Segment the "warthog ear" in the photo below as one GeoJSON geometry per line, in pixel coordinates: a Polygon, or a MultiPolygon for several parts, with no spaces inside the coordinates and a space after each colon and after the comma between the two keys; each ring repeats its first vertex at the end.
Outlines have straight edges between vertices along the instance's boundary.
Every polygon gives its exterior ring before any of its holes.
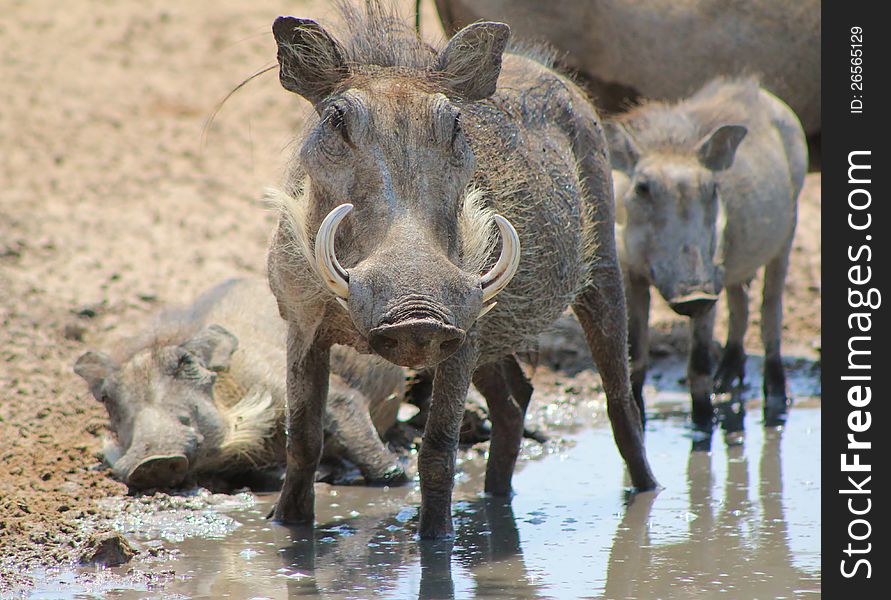
{"type": "Polygon", "coordinates": [[[697,153],[700,163],[707,168],[714,171],[724,171],[732,165],[737,148],[747,134],[747,128],[740,125],[722,125],[703,138],[697,149],[697,153]]]}
{"type": "Polygon", "coordinates": [[[73,367],[74,372],[86,381],[90,387],[91,391],[98,389],[107,378],[116,371],[118,367],[108,355],[100,352],[89,351],[79,357],[73,367]]]}
{"type": "Polygon", "coordinates": [[[231,357],[238,345],[238,338],[220,325],[213,324],[203,329],[180,346],[186,350],[197,356],[203,361],[206,368],[212,371],[223,371],[228,369],[231,357]]]}
{"type": "Polygon", "coordinates": [[[336,87],[348,73],[340,45],[315,21],[290,17],[278,17],[273,24],[273,34],[278,47],[277,56],[280,67],[280,81],[283,87],[304,97],[315,105],[332,93],[336,87]]]}
{"type": "Polygon", "coordinates": [[[625,128],[621,123],[611,121],[607,121],[603,123],[609,149],[611,164],[612,168],[622,172],[629,175],[633,170],[640,157],[640,152],[630,133],[625,128]]]}
{"type": "Polygon", "coordinates": [[[471,102],[486,98],[494,93],[501,68],[502,56],[511,31],[507,24],[494,22],[477,22],[463,28],[454,35],[445,48],[438,56],[435,68],[444,75],[448,86],[459,98],[471,102]]]}

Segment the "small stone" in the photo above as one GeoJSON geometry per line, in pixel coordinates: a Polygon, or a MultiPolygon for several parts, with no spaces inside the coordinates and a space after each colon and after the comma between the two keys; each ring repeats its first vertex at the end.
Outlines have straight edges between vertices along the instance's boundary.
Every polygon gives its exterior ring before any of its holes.
{"type": "Polygon", "coordinates": [[[112,567],[126,564],[134,557],[136,553],[132,546],[119,532],[99,532],[91,536],[84,545],[81,551],[79,562],[83,565],[90,565],[112,567]]]}
{"type": "Polygon", "coordinates": [[[89,319],[94,318],[99,315],[103,308],[105,303],[101,301],[90,304],[84,305],[75,309],[74,312],[78,317],[89,319]]]}
{"type": "Polygon", "coordinates": [[[76,322],[67,322],[63,329],[63,335],[65,339],[80,342],[82,342],[85,333],[87,329],[83,324],[76,322]]]}

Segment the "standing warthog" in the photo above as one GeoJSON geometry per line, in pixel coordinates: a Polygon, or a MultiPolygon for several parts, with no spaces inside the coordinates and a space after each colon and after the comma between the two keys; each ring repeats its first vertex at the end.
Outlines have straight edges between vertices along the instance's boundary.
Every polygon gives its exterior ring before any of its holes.
{"type": "Polygon", "coordinates": [[[618,111],[638,94],[648,98],[675,100],[683,98],[715,76],[758,74],[767,88],[790,104],[799,116],[809,135],[820,132],[821,102],[821,12],[818,0],[436,0],[437,11],[448,35],[477,20],[504,20],[523,38],[546,41],[562,52],[567,65],[583,74],[590,83],[599,106],[618,111]]]}
{"type": "Polygon", "coordinates": [[[575,85],[537,58],[504,51],[510,30],[503,24],[483,21],[461,30],[440,51],[429,46],[378,1],[369,0],[364,11],[345,7],[349,35],[339,42],[314,21],[281,16],[273,25],[283,87],[310,100],[317,114],[310,118],[279,200],[284,208],[269,254],[269,279],[283,317],[290,323],[287,372],[290,419],[287,473],[274,518],[288,523],[313,523],[313,480],[322,446],[322,425],[327,389],[330,347],[337,342],[382,356],[398,365],[434,368],[432,399],[419,458],[422,496],[419,530],[424,539],[452,535],[450,504],[463,406],[471,380],[486,398],[493,424],[485,490],[494,495],[508,495],[532,387],[512,355],[530,344],[572,302],[603,378],[615,438],[638,490],[656,487],[645,455],[640,418],[630,392],[621,273],[615,251],[613,196],[605,141],[595,108],[575,85]],[[501,243],[492,240],[496,224],[501,243]]]}
{"type": "Polygon", "coordinates": [[[693,406],[693,423],[698,429],[712,430],[714,415],[711,398],[714,391],[725,392],[744,377],[745,357],[743,343],[748,321],[748,287],[757,270],[765,264],[761,330],[765,353],[764,414],[767,425],[778,425],[785,421],[787,401],[781,354],[782,294],[797,217],[797,199],[806,174],[807,152],[802,127],[789,107],[759,86],[755,79],[716,79],[688,99],[672,105],[654,101],[642,105],[607,126],[613,165],[628,178],[616,186],[621,191],[619,218],[620,256],[625,270],[630,323],[632,381],[635,397],[641,408],[648,353],[649,288],[653,285],[677,313],[691,317],[691,345],[688,374],[693,406]],[[722,288],[726,288],[729,311],[729,336],[714,380],[710,349],[715,315],[714,305],[722,288]]]}
{"type": "MultiPolygon", "coordinates": [[[[206,292],[188,310],[166,312],[146,333],[122,345],[116,358],[97,352],[87,352],[76,361],[74,371],[86,380],[94,397],[107,408],[113,437],[104,450],[115,476],[134,488],[174,487],[189,479],[206,475],[222,476],[283,466],[285,450],[284,427],[285,400],[284,367],[285,324],[277,314],[276,303],[263,280],[230,280],[206,292]]],[[[338,348],[334,355],[325,425],[327,455],[347,458],[358,466],[369,483],[391,483],[405,481],[403,468],[378,437],[393,425],[404,393],[404,370],[376,357],[363,357],[348,348],[338,348]]]]}

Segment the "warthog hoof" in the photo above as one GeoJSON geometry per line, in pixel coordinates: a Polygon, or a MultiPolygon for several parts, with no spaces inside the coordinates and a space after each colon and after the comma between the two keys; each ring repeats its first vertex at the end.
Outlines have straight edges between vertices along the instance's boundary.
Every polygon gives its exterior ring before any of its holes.
{"type": "Polygon", "coordinates": [[[766,397],[763,411],[765,427],[784,427],[788,416],[788,408],[792,402],[784,395],[778,396],[766,397]]]}
{"type": "Polygon", "coordinates": [[[741,345],[735,345],[726,347],[715,375],[715,391],[719,394],[729,393],[736,387],[737,383],[741,386],[744,384],[746,355],[741,345]]]}

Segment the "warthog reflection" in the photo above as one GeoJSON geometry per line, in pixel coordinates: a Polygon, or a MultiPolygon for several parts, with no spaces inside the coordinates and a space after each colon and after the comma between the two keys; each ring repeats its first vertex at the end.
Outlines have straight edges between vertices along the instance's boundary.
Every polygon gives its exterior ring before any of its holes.
{"type": "Polygon", "coordinates": [[[752,482],[749,477],[749,462],[742,445],[728,446],[723,498],[714,498],[715,482],[709,452],[690,452],[687,470],[689,531],[683,541],[667,544],[654,544],[648,525],[655,498],[652,494],[639,495],[628,508],[616,532],[610,558],[604,597],[609,599],[675,597],[691,597],[725,591],[732,597],[778,597],[794,590],[809,589],[813,584],[813,576],[793,564],[783,500],[783,483],[781,463],[781,431],[765,429],[757,480],[752,482]],[[750,500],[750,491],[757,490],[757,501],[750,500]]]}
{"type": "MultiPolygon", "coordinates": [[[[686,509],[689,527],[683,540],[662,544],[650,530],[651,511],[658,503],[656,494],[639,494],[632,500],[616,530],[607,566],[605,589],[590,589],[591,596],[612,599],[669,597],[691,597],[725,590],[748,597],[773,597],[795,589],[811,589],[815,576],[793,565],[783,499],[780,431],[765,431],[756,480],[749,479],[749,460],[742,445],[727,447],[726,477],[721,496],[708,452],[690,452],[687,470],[688,503],[686,509]]],[[[456,540],[412,543],[410,522],[417,517],[392,516],[373,523],[357,520],[348,526],[322,526],[303,535],[295,530],[294,543],[281,553],[285,567],[308,576],[288,582],[289,595],[345,591],[360,594],[361,590],[401,596],[417,593],[419,598],[461,598],[467,586],[480,597],[538,598],[551,596],[546,574],[527,564],[516,519],[510,504],[498,499],[485,498],[456,505],[456,540]],[[420,582],[409,575],[420,561],[420,582]]],[[[565,560],[583,564],[588,558],[567,555],[565,560]]]]}

